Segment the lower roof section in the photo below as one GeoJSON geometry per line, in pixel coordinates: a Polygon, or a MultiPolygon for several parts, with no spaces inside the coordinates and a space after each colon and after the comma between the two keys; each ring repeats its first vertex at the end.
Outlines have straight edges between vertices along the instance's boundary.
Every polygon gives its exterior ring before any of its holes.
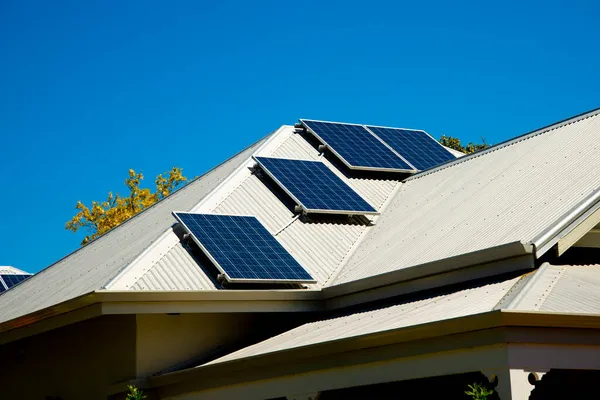
{"type": "Polygon", "coordinates": [[[280,352],[381,333],[495,311],[562,313],[600,315],[600,265],[574,266],[557,266],[546,264],[534,272],[437,295],[425,295],[415,299],[377,308],[352,312],[336,317],[311,322],[259,343],[230,354],[206,364],[215,364],[280,352]]]}

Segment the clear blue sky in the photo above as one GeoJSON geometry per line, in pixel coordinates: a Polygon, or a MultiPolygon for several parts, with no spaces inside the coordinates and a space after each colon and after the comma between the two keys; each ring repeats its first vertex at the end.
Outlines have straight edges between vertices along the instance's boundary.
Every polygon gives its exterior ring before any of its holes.
{"type": "Polygon", "coordinates": [[[0,172],[2,179],[0,249],[0,263],[36,272],[77,248],[82,237],[64,230],[64,224],[73,214],[76,201],[102,200],[110,190],[124,192],[123,180],[129,167],[145,172],[149,185],[157,174],[180,165],[188,176],[198,175],[285,123],[293,124],[299,117],[420,128],[437,137],[445,133],[469,141],[484,136],[488,142],[495,143],[600,105],[599,1],[543,1],[535,2],[337,1],[210,2],[202,1],[43,1],[5,0],[0,3],[0,172]]]}

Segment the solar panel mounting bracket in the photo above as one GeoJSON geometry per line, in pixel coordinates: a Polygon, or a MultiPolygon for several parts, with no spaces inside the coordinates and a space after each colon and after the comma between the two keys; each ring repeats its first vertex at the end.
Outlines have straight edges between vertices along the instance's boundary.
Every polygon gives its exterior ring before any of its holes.
{"type": "Polygon", "coordinates": [[[307,215],[307,212],[303,206],[299,204],[296,204],[294,208],[294,213],[296,214],[307,215]]]}

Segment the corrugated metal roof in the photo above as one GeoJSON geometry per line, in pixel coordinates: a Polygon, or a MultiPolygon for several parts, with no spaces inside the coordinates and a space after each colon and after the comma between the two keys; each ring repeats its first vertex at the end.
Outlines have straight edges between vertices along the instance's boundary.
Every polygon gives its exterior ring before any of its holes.
{"type": "Polygon", "coordinates": [[[340,284],[510,242],[531,240],[600,186],[599,117],[596,113],[525,137],[422,173],[403,183],[393,180],[350,177],[317,151],[309,139],[290,126],[284,126],[259,145],[250,148],[158,204],[85,247],[55,264],[0,298],[0,322],[41,309],[97,289],[168,290],[213,289],[214,285],[182,246],[171,229],[173,211],[211,212],[257,216],[267,227],[318,281],[318,286],[340,284]],[[297,218],[264,182],[250,171],[253,155],[321,160],[368,201],[383,212],[373,227],[352,219],[297,218]]]}
{"type": "Polygon", "coordinates": [[[32,275],[29,273],[11,266],[0,266],[0,274],[13,275],[32,275]]]}
{"type": "Polygon", "coordinates": [[[279,335],[225,356],[208,364],[212,364],[269,353],[296,348],[342,339],[361,336],[391,330],[491,311],[502,298],[521,278],[517,277],[496,283],[438,296],[363,312],[358,312],[336,318],[322,320],[305,324],[279,335]]]}
{"type": "Polygon", "coordinates": [[[131,289],[136,290],[207,290],[216,289],[216,285],[204,272],[191,256],[189,252],[178,242],[174,247],[161,258],[132,285],[131,289]],[[191,265],[195,265],[195,268],[190,268],[191,265]]]}
{"type": "MultiPolygon", "coordinates": [[[[318,282],[314,287],[323,286],[346,258],[355,244],[368,228],[366,224],[355,219],[309,218],[298,219],[268,185],[248,168],[241,168],[228,178],[227,183],[212,192],[205,200],[204,204],[198,206],[192,211],[236,215],[255,215],[281,243],[309,272],[318,282]]],[[[290,126],[283,126],[261,147],[256,149],[256,155],[294,159],[321,160],[368,201],[379,209],[401,183],[397,181],[384,179],[365,179],[348,177],[319,153],[303,134],[299,134],[290,126]]],[[[111,285],[110,289],[171,290],[175,283],[164,277],[167,271],[162,256],[171,259],[170,253],[175,251],[172,246],[178,241],[173,235],[161,239],[146,257],[141,256],[111,285]]],[[[202,289],[210,289],[215,287],[208,277],[198,275],[201,271],[193,258],[180,255],[173,258],[174,273],[179,281],[177,287],[203,284],[202,289]]],[[[250,160],[248,166],[253,164],[250,160]]]]}
{"type": "Polygon", "coordinates": [[[531,243],[540,234],[558,222],[560,218],[600,188],[600,117],[596,112],[575,120],[537,132],[469,157],[465,157],[409,179],[404,183],[365,238],[331,285],[337,285],[385,273],[513,242],[531,243]]]}
{"type": "Polygon", "coordinates": [[[534,272],[510,279],[505,279],[498,282],[409,302],[362,312],[355,312],[336,318],[325,319],[304,324],[296,328],[208,363],[213,364],[270,353],[371,334],[502,309],[507,310],[559,312],[581,314],[598,314],[600,310],[600,265],[574,266],[555,266],[547,264],[534,272]]]}
{"type": "MultiPolygon", "coordinates": [[[[326,218],[303,218],[295,219],[295,215],[281,201],[265,183],[246,169],[237,173],[246,175],[234,189],[223,188],[224,191],[231,190],[227,198],[216,192],[212,195],[223,199],[213,208],[206,210],[224,214],[245,215],[254,215],[276,236],[282,244],[315,278],[321,287],[341,264],[359,238],[368,228],[366,224],[344,218],[333,220],[326,218]]],[[[257,150],[257,155],[298,159],[320,160],[330,167],[343,180],[376,207],[381,207],[400,183],[398,181],[351,178],[345,175],[324,157],[320,157],[318,152],[302,134],[295,133],[294,127],[285,126],[276,133],[272,143],[257,150]]]]}
{"type": "Polygon", "coordinates": [[[600,265],[557,266],[545,264],[536,272],[535,281],[524,290],[522,297],[508,307],[514,310],[530,310],[551,312],[572,313],[583,314],[587,313],[600,314],[600,265]]]}
{"type": "Polygon", "coordinates": [[[8,291],[0,297],[0,322],[7,321],[65,301],[95,290],[101,289],[123,268],[131,262],[173,225],[172,210],[189,210],[233,172],[242,162],[246,161],[257,145],[251,147],[190,183],[183,188],[94,241],[71,254],[25,281],[13,290],[8,291]]]}

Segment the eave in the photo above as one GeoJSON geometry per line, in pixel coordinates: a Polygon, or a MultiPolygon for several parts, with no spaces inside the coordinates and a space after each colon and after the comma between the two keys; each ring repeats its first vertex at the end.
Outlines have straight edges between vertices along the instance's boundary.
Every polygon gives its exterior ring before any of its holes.
{"type": "MultiPolygon", "coordinates": [[[[208,390],[253,382],[260,380],[279,379],[285,375],[294,375],[313,371],[347,366],[355,363],[375,362],[393,357],[416,357],[434,352],[453,350],[475,346],[489,346],[501,343],[518,342],[550,343],[557,339],[556,328],[569,329],[576,335],[580,332],[583,341],[600,345],[597,337],[590,338],[583,330],[600,328],[600,315],[556,314],[537,312],[519,312],[498,310],[485,313],[359,336],[280,351],[221,363],[209,364],[199,367],[153,377],[137,382],[139,386],[155,390],[162,395],[171,396],[186,392],[208,390]]],[[[114,392],[122,391],[123,384],[113,386],[114,392]]]]}

